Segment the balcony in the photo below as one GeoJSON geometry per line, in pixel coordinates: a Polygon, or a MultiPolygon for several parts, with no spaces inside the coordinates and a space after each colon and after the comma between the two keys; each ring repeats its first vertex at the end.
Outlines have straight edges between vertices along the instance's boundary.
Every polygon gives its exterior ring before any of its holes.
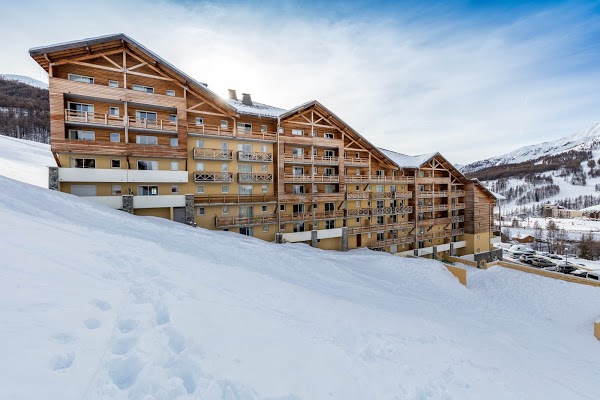
{"type": "Polygon", "coordinates": [[[313,156],[313,162],[314,164],[325,165],[338,165],[339,163],[339,157],[335,156],[315,156],[317,155],[313,156]]]}
{"type": "Polygon", "coordinates": [[[373,241],[368,247],[372,249],[377,248],[382,248],[394,245],[405,244],[409,244],[414,243],[415,240],[413,236],[404,236],[406,237],[394,238],[386,239],[378,241],[373,241]]]}
{"type": "Polygon", "coordinates": [[[59,182],[95,182],[99,183],[106,182],[124,182],[147,183],[188,183],[188,175],[186,171],[142,170],[114,169],[78,168],[59,168],[59,182]]]}
{"type": "Polygon", "coordinates": [[[281,214],[280,217],[281,222],[288,222],[303,221],[318,220],[340,218],[344,218],[344,210],[333,210],[335,211],[315,212],[300,213],[286,214],[281,214]]]}
{"type": "Polygon", "coordinates": [[[127,117],[128,122],[127,126],[131,129],[151,130],[158,131],[177,132],[178,128],[178,124],[177,121],[171,122],[168,120],[158,120],[143,118],[138,118],[131,116],[127,117]]]}
{"type": "Polygon", "coordinates": [[[119,127],[124,128],[126,119],[122,116],[117,116],[113,115],[90,112],[80,111],[66,109],[64,110],[65,116],[65,122],[84,124],[102,125],[115,127],[119,127]]]}
{"type": "Polygon", "coordinates": [[[312,158],[310,155],[298,154],[284,154],[283,157],[284,163],[301,164],[311,164],[312,162],[312,158]]]}
{"type": "Polygon", "coordinates": [[[265,162],[269,163],[273,161],[273,154],[265,152],[258,152],[238,151],[238,161],[245,162],[265,162]]]}
{"type": "Polygon", "coordinates": [[[235,138],[235,137],[248,139],[261,140],[275,142],[276,140],[276,134],[268,132],[256,132],[248,130],[237,130],[228,126],[212,125],[197,125],[193,123],[189,123],[187,129],[188,133],[201,135],[212,136],[235,138]]]}
{"type": "Polygon", "coordinates": [[[433,205],[419,205],[418,208],[418,212],[424,212],[443,211],[447,211],[448,209],[448,205],[446,204],[437,204],[433,205]]]}
{"type": "Polygon", "coordinates": [[[344,161],[345,165],[346,166],[367,167],[369,166],[369,159],[367,158],[361,158],[345,157],[344,161]]]}
{"type": "Polygon", "coordinates": [[[464,233],[464,229],[462,228],[457,228],[459,229],[455,229],[451,230],[451,236],[456,236],[463,235],[464,233]]]}
{"type": "Polygon", "coordinates": [[[214,160],[222,160],[229,161],[233,160],[233,153],[231,150],[227,150],[210,148],[193,148],[193,158],[199,160],[197,159],[214,160]]]}
{"type": "Polygon", "coordinates": [[[371,210],[369,209],[348,209],[347,212],[347,216],[368,216],[371,214],[371,210]]]}
{"type": "Polygon", "coordinates": [[[348,227],[348,234],[354,234],[367,233],[377,231],[385,231],[401,229],[411,229],[415,227],[415,223],[411,221],[412,222],[403,222],[383,224],[379,225],[379,224],[363,226],[353,227],[348,227]]]}
{"type": "Polygon", "coordinates": [[[237,175],[239,183],[273,183],[273,174],[267,173],[238,173],[237,175]]]}
{"type": "Polygon", "coordinates": [[[370,198],[370,192],[347,192],[346,194],[346,198],[349,200],[353,200],[368,199],[370,198]]]}
{"type": "Polygon", "coordinates": [[[407,207],[389,207],[375,208],[371,210],[371,215],[380,215],[401,214],[405,214],[412,213],[413,206],[409,206],[407,207]]]}
{"type": "Polygon", "coordinates": [[[277,199],[275,194],[255,195],[250,194],[246,195],[240,194],[242,195],[200,195],[194,196],[194,201],[195,205],[228,204],[249,204],[272,203],[276,202],[277,199]]]}
{"type": "Polygon", "coordinates": [[[457,216],[452,216],[451,219],[452,223],[455,223],[464,222],[464,215],[459,215],[457,216]]]}
{"type": "Polygon", "coordinates": [[[227,228],[243,226],[264,225],[270,224],[274,224],[278,223],[278,219],[277,215],[269,215],[267,216],[245,217],[216,217],[215,224],[216,228],[227,228]]]}
{"type": "Polygon", "coordinates": [[[451,209],[454,210],[465,209],[465,203],[455,203],[451,204],[451,209]]]}
{"type": "Polygon", "coordinates": [[[426,198],[443,197],[447,197],[448,195],[448,191],[418,191],[417,193],[417,197],[420,198],[426,198]]]}
{"type": "Polygon", "coordinates": [[[394,193],[394,198],[399,199],[413,198],[413,192],[407,191],[397,191],[395,192],[394,193]]]}
{"type": "Polygon", "coordinates": [[[441,177],[437,176],[439,177],[417,177],[417,182],[419,183],[440,184],[448,184],[450,181],[450,177],[441,177]]]}
{"type": "Polygon", "coordinates": [[[339,183],[339,175],[304,175],[284,174],[284,178],[286,182],[298,182],[319,183],[339,183]]]}
{"type": "Polygon", "coordinates": [[[410,176],[377,176],[355,175],[346,175],[345,180],[348,183],[383,183],[387,182],[392,183],[414,183],[414,177],[410,176]]]}
{"type": "Polygon", "coordinates": [[[377,199],[386,198],[393,199],[391,198],[398,199],[402,199],[411,198],[413,197],[413,193],[408,191],[397,191],[393,192],[372,192],[371,195],[371,199],[377,199]]]}
{"type": "Polygon", "coordinates": [[[203,183],[201,182],[208,183],[219,183],[234,182],[233,174],[228,172],[213,172],[196,171],[194,174],[194,182],[203,183]]]}
{"type": "Polygon", "coordinates": [[[455,191],[451,191],[451,197],[464,197],[465,195],[465,191],[463,190],[453,190],[455,191]]]}
{"type": "Polygon", "coordinates": [[[447,225],[451,223],[452,221],[450,217],[443,217],[439,218],[426,218],[418,219],[417,221],[417,225],[420,226],[426,226],[443,225],[447,225]]]}

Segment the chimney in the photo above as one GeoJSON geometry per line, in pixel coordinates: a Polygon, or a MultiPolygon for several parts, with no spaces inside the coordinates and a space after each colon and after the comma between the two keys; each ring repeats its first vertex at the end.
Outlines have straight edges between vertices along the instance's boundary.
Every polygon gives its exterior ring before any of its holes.
{"type": "Polygon", "coordinates": [[[229,93],[229,99],[236,100],[237,100],[237,96],[236,91],[235,89],[228,89],[229,93]]]}
{"type": "Polygon", "coordinates": [[[252,106],[253,104],[251,99],[251,95],[249,94],[243,93],[242,96],[243,96],[242,103],[245,105],[252,106]]]}

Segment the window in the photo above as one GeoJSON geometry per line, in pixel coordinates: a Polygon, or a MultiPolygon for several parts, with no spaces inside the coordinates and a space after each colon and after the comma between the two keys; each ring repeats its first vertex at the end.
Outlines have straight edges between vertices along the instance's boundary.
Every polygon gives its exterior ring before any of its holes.
{"type": "Polygon", "coordinates": [[[77,140],[85,140],[94,141],[95,139],[95,132],[91,131],[71,130],[69,130],[69,135],[70,139],[77,140]]]}
{"type": "Polygon", "coordinates": [[[268,211],[268,206],[264,205],[263,204],[261,208],[263,213],[269,212],[268,211]]]}
{"type": "Polygon", "coordinates": [[[333,176],[334,174],[334,168],[330,168],[328,167],[323,171],[325,171],[324,174],[326,176],[333,176]]]}
{"type": "Polygon", "coordinates": [[[328,158],[334,157],[334,155],[335,155],[333,150],[325,150],[324,152],[324,156],[328,158]]]}
{"type": "Polygon", "coordinates": [[[361,201],[356,201],[356,208],[360,208],[361,206],[361,201]]]}
{"type": "Polygon", "coordinates": [[[205,214],[205,208],[203,207],[199,207],[197,210],[197,215],[200,216],[204,216],[205,214]]]}
{"type": "Polygon", "coordinates": [[[295,194],[303,194],[304,192],[304,185],[293,185],[292,188],[292,193],[295,194]]]}
{"type": "Polygon", "coordinates": [[[267,125],[261,125],[261,133],[266,133],[267,131],[267,125]]]}
{"type": "Polygon", "coordinates": [[[325,202],[325,210],[326,212],[330,212],[335,211],[335,203],[331,202],[327,202],[326,204],[325,202]]]}
{"type": "Polygon", "coordinates": [[[179,193],[179,186],[175,185],[171,186],[171,193],[179,193]]]}
{"type": "Polygon", "coordinates": [[[142,185],[144,186],[138,186],[138,195],[141,196],[151,196],[158,195],[158,186],[146,185],[142,185]]]}
{"type": "Polygon", "coordinates": [[[229,214],[229,206],[223,206],[222,209],[222,214],[229,214]]]}
{"type": "Polygon", "coordinates": [[[196,165],[196,171],[204,171],[204,162],[197,162],[196,165]]]}
{"type": "Polygon", "coordinates": [[[378,208],[382,208],[384,207],[384,203],[386,203],[382,200],[378,200],[376,203],[376,207],[378,208]]]}
{"type": "Polygon", "coordinates": [[[240,234],[248,236],[253,236],[253,228],[251,227],[241,227],[240,230],[240,234]]]}
{"type": "Polygon", "coordinates": [[[81,117],[85,115],[84,112],[93,113],[94,111],[94,105],[88,104],[78,103],[72,102],[68,102],[68,106],[69,110],[74,111],[76,111],[75,116],[81,117]]]}
{"type": "Polygon", "coordinates": [[[298,223],[294,223],[293,227],[293,231],[296,232],[304,232],[305,230],[305,226],[304,222],[300,222],[298,223]]]}
{"type": "Polygon", "coordinates": [[[96,196],[97,194],[97,189],[96,185],[78,185],[74,184],[72,185],[71,186],[71,194],[79,196],[96,196]]]}
{"type": "Polygon", "coordinates": [[[283,127],[279,127],[278,129],[278,133],[282,134],[284,133],[284,129],[283,127]]]}
{"type": "Polygon", "coordinates": [[[201,117],[196,117],[195,120],[195,125],[198,126],[202,126],[204,125],[203,118],[201,117]]]}
{"type": "Polygon", "coordinates": [[[170,146],[173,147],[178,147],[178,138],[170,138],[170,146]]]}
{"type": "Polygon", "coordinates": [[[263,232],[267,232],[269,231],[269,227],[268,225],[264,225],[262,230],[263,232]]]}
{"type": "Polygon", "coordinates": [[[117,81],[113,80],[109,80],[108,82],[108,86],[111,87],[118,87],[119,85],[117,81]]]}
{"type": "Polygon", "coordinates": [[[262,165],[261,168],[261,172],[268,172],[268,165],[262,165]]]}
{"type": "Polygon", "coordinates": [[[196,147],[199,148],[204,148],[204,140],[196,140],[196,147]]]}
{"type": "Polygon", "coordinates": [[[170,114],[169,117],[169,122],[173,124],[176,124],[177,122],[177,115],[173,114],[170,114]]]}
{"type": "Polygon", "coordinates": [[[110,142],[120,142],[120,133],[110,133],[110,142]]]}
{"type": "Polygon", "coordinates": [[[334,134],[332,133],[325,133],[324,136],[324,138],[330,139],[334,139],[334,134]]]}
{"type": "Polygon", "coordinates": [[[133,90],[138,91],[149,93],[154,93],[154,88],[149,86],[141,85],[137,84],[133,84],[132,87],[133,90]]]}
{"type": "Polygon", "coordinates": [[[267,152],[267,147],[266,145],[262,145],[261,148],[261,152],[267,152]]]}
{"type": "Polygon", "coordinates": [[[285,204],[280,204],[280,211],[285,211],[286,209],[286,208],[285,204]]]}
{"type": "Polygon", "coordinates": [[[335,220],[325,220],[325,229],[334,229],[335,227],[335,220]]]}
{"type": "Polygon", "coordinates": [[[119,112],[119,107],[109,107],[109,115],[114,116],[119,116],[120,110],[119,112]]]}
{"type": "Polygon", "coordinates": [[[424,177],[425,175],[424,176],[424,171],[419,170],[418,175],[420,177],[424,177]]]}
{"type": "Polygon", "coordinates": [[[286,225],[285,223],[281,223],[279,226],[279,230],[281,231],[285,231],[286,229],[286,225]]]}
{"type": "Polygon", "coordinates": [[[137,144],[148,145],[158,145],[158,138],[154,136],[149,136],[137,135],[136,138],[136,142],[137,144]]]}
{"type": "Polygon", "coordinates": [[[299,204],[294,204],[293,207],[293,213],[296,214],[301,214],[305,213],[305,205],[301,203],[299,204]]]}
{"type": "Polygon", "coordinates": [[[318,155],[318,150],[317,149],[313,149],[313,155],[316,156],[318,155]]]}
{"type": "Polygon", "coordinates": [[[376,240],[378,241],[382,241],[385,240],[385,233],[383,232],[377,232],[376,236],[376,240]]]}
{"type": "Polygon", "coordinates": [[[138,160],[137,163],[137,169],[140,170],[158,170],[158,163],[157,161],[143,160],[138,160]]]}
{"type": "Polygon", "coordinates": [[[229,193],[229,185],[222,185],[222,193],[229,193]]]}
{"type": "Polygon", "coordinates": [[[249,123],[239,122],[237,124],[237,129],[239,133],[250,133],[252,130],[252,124],[249,123]]]}
{"type": "MultiPolygon", "coordinates": [[[[221,172],[228,172],[228,167],[230,166],[226,163],[222,163],[221,166],[221,172]]],[[[238,169],[240,169],[241,164],[240,166],[239,164],[238,169]]],[[[247,172],[245,171],[238,171],[241,172],[247,172]]],[[[251,171],[252,170],[248,171],[251,172],[251,171]]]]}
{"type": "Polygon", "coordinates": [[[312,133],[312,137],[317,137],[318,135],[317,131],[313,130],[312,133]]]}
{"type": "Polygon", "coordinates": [[[292,129],[292,135],[296,135],[300,136],[304,135],[304,130],[300,129],[292,129]]]}
{"type": "Polygon", "coordinates": [[[111,194],[114,195],[121,195],[122,193],[121,185],[112,185],[111,190],[111,194]]]}
{"type": "Polygon", "coordinates": [[[264,184],[261,187],[261,192],[265,193],[268,192],[268,185],[264,184]]]}
{"type": "Polygon", "coordinates": [[[324,190],[325,193],[335,193],[335,185],[325,185],[324,190]]]}
{"type": "Polygon", "coordinates": [[[360,218],[356,218],[356,223],[360,223],[360,218]]]}
{"type": "Polygon", "coordinates": [[[384,223],[384,216],[377,216],[376,219],[376,224],[379,225],[383,225],[384,223]]]}
{"type": "Polygon", "coordinates": [[[111,162],[111,168],[121,168],[121,160],[119,159],[112,159],[111,162]]]}
{"type": "Polygon", "coordinates": [[[228,127],[228,121],[226,120],[221,120],[220,123],[220,127],[223,129],[227,129],[228,127]]]}
{"type": "Polygon", "coordinates": [[[376,185],[375,191],[378,192],[384,192],[384,185],[376,185]]]}
{"type": "Polygon", "coordinates": [[[157,119],[157,114],[156,112],[144,111],[136,110],[136,119],[139,119],[143,121],[147,120],[152,121],[156,121],[157,119]]]}
{"type": "Polygon", "coordinates": [[[197,193],[199,194],[203,194],[205,193],[205,189],[204,185],[198,185],[197,188],[197,193]]]}
{"type": "Polygon", "coordinates": [[[384,175],[384,170],[377,170],[376,172],[376,176],[379,177],[383,177],[384,175]]]}
{"type": "Polygon", "coordinates": [[[71,161],[71,167],[76,168],[95,168],[95,159],[83,158],[72,158],[71,161]]]}
{"type": "Polygon", "coordinates": [[[358,186],[355,186],[355,190],[358,191],[360,190],[360,186],[356,185],[358,186]]]}
{"type": "Polygon", "coordinates": [[[251,185],[238,185],[238,188],[239,194],[244,195],[251,195],[253,192],[253,186],[251,185]]]}
{"type": "Polygon", "coordinates": [[[293,176],[302,176],[304,173],[304,168],[302,167],[293,167],[293,176]]]}
{"type": "Polygon", "coordinates": [[[170,167],[171,171],[178,171],[179,169],[179,162],[177,161],[171,161],[170,163],[170,167]]]}
{"type": "Polygon", "coordinates": [[[166,90],[166,95],[169,96],[175,96],[175,91],[173,90],[166,90]]]}
{"type": "Polygon", "coordinates": [[[68,79],[72,81],[75,81],[80,82],[93,84],[94,82],[94,78],[87,76],[86,76],[75,74],[68,73],[68,79]]]}
{"type": "Polygon", "coordinates": [[[292,148],[292,154],[295,156],[302,156],[304,153],[304,149],[302,148],[292,148]]]}

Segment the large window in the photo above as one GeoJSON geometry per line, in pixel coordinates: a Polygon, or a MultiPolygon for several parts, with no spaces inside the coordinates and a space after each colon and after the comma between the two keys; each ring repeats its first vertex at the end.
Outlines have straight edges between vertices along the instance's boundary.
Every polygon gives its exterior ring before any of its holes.
{"type": "Polygon", "coordinates": [[[242,195],[251,195],[253,192],[253,186],[251,185],[239,185],[238,188],[239,194],[242,195]]]}
{"type": "Polygon", "coordinates": [[[335,193],[335,185],[325,185],[324,188],[324,192],[327,193],[335,193]]]}
{"type": "Polygon", "coordinates": [[[330,212],[335,211],[335,203],[331,202],[327,202],[326,204],[325,202],[325,210],[326,212],[330,212]]]}
{"type": "Polygon", "coordinates": [[[75,74],[68,73],[68,79],[74,81],[88,83],[93,84],[94,82],[94,78],[87,76],[86,76],[75,74]]]}
{"type": "Polygon", "coordinates": [[[300,129],[292,129],[292,135],[296,135],[300,136],[304,135],[304,130],[300,129]]]}
{"type": "Polygon", "coordinates": [[[251,227],[241,227],[240,230],[240,234],[248,236],[253,236],[253,228],[251,227]]]}
{"type": "Polygon", "coordinates": [[[133,90],[138,91],[149,93],[154,93],[154,88],[149,86],[141,85],[137,84],[133,84],[132,87],[133,90]]]}
{"type": "Polygon", "coordinates": [[[252,124],[249,123],[239,122],[237,124],[237,129],[239,133],[251,133],[252,129],[252,124]]]}
{"type": "Polygon", "coordinates": [[[73,130],[69,130],[69,138],[75,140],[85,140],[94,141],[95,139],[95,132],[91,131],[73,130]]]}
{"type": "Polygon", "coordinates": [[[334,229],[335,227],[335,220],[325,220],[325,229],[334,229]]]}
{"type": "Polygon", "coordinates": [[[155,121],[157,120],[157,113],[155,112],[146,111],[136,110],[136,119],[155,121]]]}
{"type": "Polygon", "coordinates": [[[292,188],[292,193],[295,194],[305,194],[304,185],[293,185],[292,188]]]}
{"type": "Polygon", "coordinates": [[[136,142],[137,144],[148,145],[158,145],[158,138],[154,136],[149,136],[137,135],[136,138],[136,142]]]}
{"type": "Polygon", "coordinates": [[[138,195],[141,196],[152,196],[157,195],[159,194],[158,187],[159,186],[142,185],[144,186],[138,186],[138,195]]]}
{"type": "Polygon", "coordinates": [[[158,163],[157,161],[145,160],[138,160],[137,163],[138,170],[158,170],[158,163]]]}
{"type": "Polygon", "coordinates": [[[76,168],[95,168],[95,159],[87,158],[72,158],[71,161],[71,167],[76,168]]]}
{"type": "Polygon", "coordinates": [[[68,106],[69,110],[83,113],[84,112],[93,113],[94,111],[94,105],[74,102],[68,102],[68,106]]]}

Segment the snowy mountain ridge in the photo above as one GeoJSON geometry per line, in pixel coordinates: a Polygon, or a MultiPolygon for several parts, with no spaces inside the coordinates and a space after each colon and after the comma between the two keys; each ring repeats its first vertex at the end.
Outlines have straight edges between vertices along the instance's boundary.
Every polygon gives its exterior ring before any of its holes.
{"type": "Polygon", "coordinates": [[[0,78],[8,80],[12,80],[21,82],[26,84],[32,86],[42,89],[48,89],[48,84],[39,80],[26,76],[22,75],[10,74],[0,74],[0,78]]]}
{"type": "Polygon", "coordinates": [[[592,150],[597,149],[600,145],[600,122],[591,127],[553,141],[550,141],[532,145],[525,146],[513,151],[490,159],[482,160],[466,165],[462,169],[462,173],[472,173],[490,167],[510,164],[514,164],[537,159],[541,157],[558,154],[572,150],[592,150]]]}

